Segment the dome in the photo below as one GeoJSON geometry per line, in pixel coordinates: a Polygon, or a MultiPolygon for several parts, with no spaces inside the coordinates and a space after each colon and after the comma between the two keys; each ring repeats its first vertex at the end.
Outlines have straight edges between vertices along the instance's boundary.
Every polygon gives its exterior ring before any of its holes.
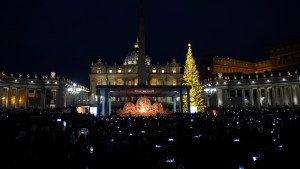
{"type": "MultiPolygon", "coordinates": [[[[123,63],[123,65],[137,65],[138,63],[139,54],[138,47],[139,49],[138,45],[138,41],[137,41],[134,46],[134,50],[129,53],[129,54],[125,59],[123,63]]],[[[150,57],[149,56],[145,56],[145,63],[146,65],[150,65],[151,63],[150,57]]]]}

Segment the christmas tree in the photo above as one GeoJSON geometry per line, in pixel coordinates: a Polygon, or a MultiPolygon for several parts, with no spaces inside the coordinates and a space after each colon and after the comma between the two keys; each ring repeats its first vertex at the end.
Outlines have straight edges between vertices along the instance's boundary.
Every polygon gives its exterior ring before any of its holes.
{"type": "MultiPolygon", "coordinates": [[[[187,85],[191,86],[190,93],[190,106],[196,106],[198,112],[203,112],[205,108],[205,107],[203,103],[203,99],[201,94],[202,92],[202,87],[199,80],[199,73],[196,67],[196,64],[194,59],[193,58],[191,44],[189,44],[188,47],[188,51],[186,55],[187,58],[185,63],[184,70],[183,81],[183,85],[187,85]]],[[[186,112],[187,112],[188,108],[187,105],[187,94],[183,95],[183,111],[186,112]]]]}

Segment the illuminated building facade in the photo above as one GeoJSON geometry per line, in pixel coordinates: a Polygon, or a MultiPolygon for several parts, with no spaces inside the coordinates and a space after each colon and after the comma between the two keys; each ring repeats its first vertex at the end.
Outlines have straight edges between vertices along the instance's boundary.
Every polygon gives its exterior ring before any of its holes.
{"type": "Polygon", "coordinates": [[[273,46],[270,51],[270,62],[272,69],[272,70],[276,70],[289,69],[287,68],[292,67],[295,65],[299,65],[300,63],[300,38],[296,39],[295,39],[280,43],[273,46]]]}
{"type": "Polygon", "coordinates": [[[216,56],[212,57],[213,63],[205,65],[205,76],[202,76],[203,88],[204,90],[203,95],[205,98],[206,105],[209,107],[216,107],[220,106],[229,107],[279,107],[300,107],[300,77],[298,73],[300,58],[300,39],[296,39],[278,44],[272,47],[270,51],[270,59],[251,63],[253,62],[240,61],[235,59],[223,58],[216,56]]]}
{"type": "Polygon", "coordinates": [[[239,73],[246,74],[257,73],[261,73],[272,70],[271,69],[271,67],[270,60],[264,60],[256,62],[251,62],[239,60],[231,58],[229,58],[218,56],[212,56],[208,57],[206,62],[200,71],[202,75],[201,76],[201,80],[208,76],[215,75],[219,73],[239,73]]]}
{"type": "Polygon", "coordinates": [[[125,58],[122,65],[109,65],[105,62],[102,62],[99,58],[96,63],[92,63],[90,77],[90,99],[92,105],[97,105],[99,108],[102,115],[110,114],[111,112],[115,112],[128,102],[135,102],[144,95],[148,97],[153,102],[158,102],[162,103],[164,107],[171,107],[171,110],[176,111],[177,109],[176,102],[180,103],[178,110],[181,110],[182,101],[177,100],[178,96],[182,96],[183,92],[189,90],[188,86],[183,87],[181,86],[182,72],[182,68],[179,62],[174,59],[164,65],[157,64],[155,65],[151,64],[151,59],[147,54],[145,48],[144,16],[142,13],[141,13],[139,17],[139,27],[138,38],[134,46],[134,48],[125,58]]]}
{"type": "Polygon", "coordinates": [[[69,80],[56,76],[55,72],[51,72],[50,76],[46,75],[39,77],[37,75],[31,76],[29,74],[23,77],[21,73],[17,76],[14,76],[14,74],[6,75],[3,71],[0,75],[0,95],[1,97],[0,108],[7,109],[16,109],[45,108],[64,108],[70,106],[75,106],[84,105],[88,104],[88,94],[89,90],[87,88],[72,82],[69,80]]]}
{"type": "MultiPolygon", "coordinates": [[[[134,46],[134,48],[124,60],[123,65],[109,65],[103,62],[99,59],[96,63],[92,63],[91,67],[90,80],[91,100],[93,105],[97,101],[99,102],[101,98],[97,98],[96,91],[96,86],[100,87],[100,89],[102,85],[112,85],[135,86],[139,86],[138,74],[140,69],[138,64],[139,54],[139,47],[137,42],[134,46]]],[[[181,85],[182,72],[182,68],[179,62],[174,59],[170,62],[164,65],[157,64],[152,66],[150,57],[146,55],[145,60],[145,66],[146,72],[144,76],[146,78],[145,85],[148,86],[174,86],[181,85]]],[[[129,97],[112,97],[111,100],[112,101],[111,105],[113,109],[117,108],[121,108],[126,102],[131,101],[135,102],[139,98],[129,97]]],[[[158,101],[164,103],[165,105],[169,103],[173,103],[172,98],[164,97],[158,97],[154,98],[150,98],[154,101],[158,101]]]]}

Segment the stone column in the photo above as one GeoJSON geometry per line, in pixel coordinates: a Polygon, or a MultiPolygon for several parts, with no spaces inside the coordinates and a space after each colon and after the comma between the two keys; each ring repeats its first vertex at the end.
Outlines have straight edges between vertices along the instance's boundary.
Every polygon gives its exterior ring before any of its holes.
{"type": "Polygon", "coordinates": [[[20,88],[16,88],[16,94],[15,105],[16,109],[19,109],[20,107],[20,88]]]}
{"type": "Polygon", "coordinates": [[[3,93],[3,87],[0,87],[0,108],[2,108],[2,99],[3,95],[2,97],[3,93]]]}
{"type": "Polygon", "coordinates": [[[207,103],[207,107],[211,107],[210,98],[210,94],[208,93],[206,93],[206,95],[207,99],[206,97],[207,103]]]}
{"type": "Polygon", "coordinates": [[[55,106],[55,108],[57,108],[61,107],[60,101],[61,99],[60,100],[60,95],[61,93],[59,88],[55,88],[57,89],[52,89],[51,94],[51,99],[50,104],[52,101],[55,106]]]}
{"type": "Polygon", "coordinates": [[[290,84],[287,88],[289,90],[287,90],[289,102],[288,106],[289,105],[291,108],[294,104],[293,103],[293,98],[292,87],[290,84]]]}
{"type": "Polygon", "coordinates": [[[257,88],[256,92],[257,90],[257,107],[260,108],[261,106],[261,89],[259,88],[257,88]]]}
{"type": "Polygon", "coordinates": [[[73,94],[74,99],[73,97],[74,101],[74,105],[75,107],[78,106],[78,98],[79,94],[75,93],[76,94],[73,94]]]}
{"type": "Polygon", "coordinates": [[[265,107],[268,107],[269,105],[269,100],[268,102],[269,98],[269,94],[268,89],[267,87],[264,87],[264,103],[265,107]]]}
{"type": "Polygon", "coordinates": [[[12,89],[13,88],[9,87],[7,89],[7,96],[6,100],[7,104],[7,108],[10,109],[11,107],[11,99],[12,89]]]}
{"type": "Polygon", "coordinates": [[[276,107],[277,103],[276,95],[277,91],[276,93],[276,87],[274,86],[272,86],[272,107],[276,107]]]}
{"type": "Polygon", "coordinates": [[[176,96],[173,96],[173,112],[176,112],[176,96]]]}
{"type": "Polygon", "coordinates": [[[243,107],[245,107],[245,88],[243,88],[242,91],[242,95],[243,103],[243,107]]]}
{"type": "Polygon", "coordinates": [[[253,107],[254,102],[253,97],[253,90],[251,87],[249,90],[249,101],[250,99],[249,104],[250,102],[250,107],[253,107]]]}
{"type": "Polygon", "coordinates": [[[283,105],[289,105],[288,91],[287,86],[283,86],[282,88],[283,92],[283,100],[282,98],[283,102],[283,105]]]}
{"type": "Polygon", "coordinates": [[[267,97],[268,95],[268,106],[269,106],[273,105],[271,103],[271,98],[272,100],[271,95],[270,88],[267,88],[268,93],[267,91],[268,94],[267,97]]]}
{"type": "Polygon", "coordinates": [[[223,106],[224,102],[223,104],[223,97],[222,99],[223,94],[223,90],[221,89],[217,89],[217,99],[216,97],[218,105],[216,106],[221,106],[219,105],[223,106]]]}
{"type": "Polygon", "coordinates": [[[111,96],[108,96],[108,102],[109,106],[108,104],[109,108],[109,112],[108,110],[109,114],[110,116],[112,112],[111,113],[112,109],[111,111],[111,103],[112,101],[111,96]]]}
{"type": "Polygon", "coordinates": [[[300,86],[298,85],[296,85],[296,91],[297,103],[297,107],[300,107],[300,86]]]}
{"type": "Polygon", "coordinates": [[[67,107],[70,105],[69,102],[69,95],[70,95],[68,91],[65,89],[64,90],[64,106],[67,107]]]}
{"type": "Polygon", "coordinates": [[[283,87],[280,87],[280,103],[281,107],[284,107],[284,94],[283,87]]]}
{"type": "Polygon", "coordinates": [[[276,106],[279,105],[280,105],[280,100],[282,96],[280,94],[280,87],[275,87],[275,91],[276,101],[276,106]]]}
{"type": "Polygon", "coordinates": [[[25,88],[24,101],[24,109],[27,109],[28,103],[28,88],[25,88]]]}
{"type": "Polygon", "coordinates": [[[298,102],[299,102],[297,95],[298,96],[297,90],[298,86],[297,85],[293,85],[292,88],[292,96],[293,100],[292,104],[295,106],[298,106],[298,102]]]}
{"type": "Polygon", "coordinates": [[[106,100],[105,96],[103,96],[99,95],[99,98],[103,100],[102,101],[101,104],[102,102],[102,106],[101,115],[104,116],[105,116],[105,104],[106,100]]]}

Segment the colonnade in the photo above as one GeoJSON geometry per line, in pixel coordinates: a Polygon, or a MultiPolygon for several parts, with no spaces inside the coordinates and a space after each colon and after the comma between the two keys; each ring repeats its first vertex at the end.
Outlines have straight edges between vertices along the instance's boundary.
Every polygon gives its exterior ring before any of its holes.
{"type": "Polygon", "coordinates": [[[59,96],[56,89],[46,89],[34,88],[22,87],[24,86],[16,87],[8,86],[6,87],[0,86],[0,97],[1,99],[0,104],[0,108],[14,109],[18,109],[22,108],[26,109],[30,107],[37,107],[42,108],[51,107],[55,107],[57,106],[59,101],[57,100],[59,96]],[[50,103],[46,104],[46,102],[47,101],[50,103]]]}
{"type": "Polygon", "coordinates": [[[251,107],[282,107],[286,106],[291,107],[295,107],[293,106],[299,107],[300,95],[300,86],[297,84],[285,84],[283,85],[277,84],[275,85],[270,85],[266,86],[266,85],[249,86],[245,85],[236,87],[237,86],[216,87],[216,91],[212,93],[206,93],[206,104],[210,107],[216,107],[221,105],[227,107],[235,107],[237,106],[246,107],[246,106],[251,107]]]}

